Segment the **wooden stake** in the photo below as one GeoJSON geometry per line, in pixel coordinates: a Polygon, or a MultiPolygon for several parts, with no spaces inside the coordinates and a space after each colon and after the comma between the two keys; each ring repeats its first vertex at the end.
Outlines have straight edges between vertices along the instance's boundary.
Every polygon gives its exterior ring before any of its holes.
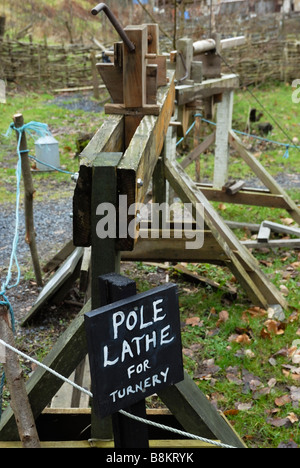
{"type": "MultiPolygon", "coordinates": [[[[20,438],[23,448],[40,448],[40,444],[38,434],[36,428],[34,419],[29,402],[21,369],[17,356],[13,351],[6,349],[5,358],[5,363],[3,364],[11,400],[11,407],[13,411],[17,425],[20,438]]],[[[14,336],[11,327],[8,308],[5,306],[0,306],[0,336],[3,341],[11,346],[15,347],[14,336]]]]}
{"type": "MultiPolygon", "coordinates": [[[[34,271],[38,287],[43,287],[42,276],[37,249],[35,235],[33,211],[33,198],[35,191],[33,185],[27,148],[26,134],[23,131],[20,144],[21,158],[22,172],[24,184],[24,192],[25,218],[26,232],[25,239],[30,248],[34,271]]],[[[14,124],[16,128],[21,128],[24,124],[23,114],[15,114],[13,118],[14,124]]],[[[17,138],[19,140],[19,134],[16,130],[17,138]]]]}

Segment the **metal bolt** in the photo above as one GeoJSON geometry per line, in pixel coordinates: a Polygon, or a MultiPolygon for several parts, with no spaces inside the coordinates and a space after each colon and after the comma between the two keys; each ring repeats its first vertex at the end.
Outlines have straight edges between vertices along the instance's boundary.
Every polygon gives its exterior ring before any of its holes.
{"type": "Polygon", "coordinates": [[[140,178],[137,179],[137,184],[138,188],[141,188],[143,185],[144,184],[142,179],[140,178]]]}

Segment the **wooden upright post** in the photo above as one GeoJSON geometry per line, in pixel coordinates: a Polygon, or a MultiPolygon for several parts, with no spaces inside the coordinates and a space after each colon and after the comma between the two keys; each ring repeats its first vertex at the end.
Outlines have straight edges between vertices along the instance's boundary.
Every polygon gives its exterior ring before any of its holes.
{"type": "MultiPolygon", "coordinates": [[[[104,239],[104,231],[102,239],[98,224],[101,220],[100,216],[105,216],[104,208],[116,209],[117,203],[117,166],[122,156],[122,153],[99,153],[93,162],[91,186],[92,186],[90,214],[91,218],[91,297],[92,309],[96,309],[101,306],[102,300],[99,289],[98,282],[98,277],[105,274],[114,272],[118,273],[120,269],[120,253],[116,249],[116,239],[113,232],[108,233],[110,226],[104,224],[102,228],[107,228],[107,235],[104,239]]],[[[91,432],[93,438],[109,438],[111,434],[111,421],[107,418],[100,420],[95,416],[92,406],[92,421],[91,432]]],[[[116,217],[112,221],[116,224],[116,217]]]]}
{"type": "MultiPolygon", "coordinates": [[[[20,144],[22,171],[24,184],[25,210],[25,216],[26,234],[25,239],[30,248],[33,266],[37,284],[39,287],[43,286],[42,274],[41,271],[36,243],[33,212],[33,199],[35,191],[33,185],[27,147],[26,135],[23,131],[20,144]]],[[[16,114],[13,118],[14,124],[16,128],[21,128],[24,124],[23,114],[16,114]]],[[[19,134],[17,130],[17,139],[19,139],[19,134]]]]}
{"type": "MultiPolygon", "coordinates": [[[[147,425],[128,418],[128,417],[119,413],[114,413],[112,419],[115,448],[149,448],[148,437],[148,432],[147,425]]],[[[99,277],[99,288],[101,299],[101,306],[109,304],[131,296],[136,295],[136,285],[134,281],[117,274],[110,274],[99,277]]],[[[146,411],[145,400],[142,400],[125,409],[128,412],[138,417],[146,418],[146,411]]]]}
{"type": "Polygon", "coordinates": [[[217,106],[217,116],[216,139],[214,175],[213,185],[215,189],[220,189],[227,181],[228,174],[229,154],[228,134],[231,129],[232,125],[233,99],[233,91],[230,90],[223,93],[222,101],[217,106]]]}

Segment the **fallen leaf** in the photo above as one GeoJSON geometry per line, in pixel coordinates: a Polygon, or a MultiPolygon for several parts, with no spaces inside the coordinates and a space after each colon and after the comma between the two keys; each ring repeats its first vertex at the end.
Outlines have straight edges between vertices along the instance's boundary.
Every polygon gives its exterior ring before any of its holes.
{"type": "Polygon", "coordinates": [[[229,314],[228,311],[224,310],[222,310],[219,314],[219,320],[217,322],[216,326],[218,326],[222,323],[226,322],[229,318],[229,314]]]}
{"type": "Polygon", "coordinates": [[[288,288],[284,285],[280,285],[280,290],[283,295],[287,296],[289,293],[289,292],[288,288]]]}
{"type": "Polygon", "coordinates": [[[236,415],[240,412],[239,411],[238,409],[231,409],[229,410],[225,410],[223,414],[226,416],[229,415],[236,415]]]}
{"type": "Polygon", "coordinates": [[[286,225],[290,225],[294,223],[294,220],[291,218],[281,218],[282,223],[286,225]]]}
{"type": "Polygon", "coordinates": [[[246,411],[250,409],[251,409],[252,405],[252,403],[239,403],[237,404],[236,405],[236,406],[239,411],[246,411]]]}
{"type": "Polygon", "coordinates": [[[291,422],[287,419],[289,418],[267,418],[266,422],[273,426],[277,427],[281,427],[283,426],[287,427],[291,425],[291,422]]]}
{"type": "Polygon", "coordinates": [[[200,318],[196,316],[188,318],[187,318],[185,322],[188,325],[192,325],[193,327],[196,326],[201,326],[203,325],[203,321],[200,321],[200,318]]]}
{"type": "Polygon", "coordinates": [[[270,334],[267,330],[263,328],[260,333],[260,337],[263,339],[271,339],[271,335],[270,334]]]}
{"type": "Polygon", "coordinates": [[[280,335],[284,334],[284,325],[280,322],[270,319],[265,322],[266,328],[267,326],[267,331],[276,335],[280,335]]]}
{"type": "Polygon", "coordinates": [[[299,421],[299,420],[295,413],[291,412],[292,413],[289,413],[287,417],[290,421],[292,424],[299,421]]]}
{"type": "Polygon", "coordinates": [[[282,396],[275,399],[275,404],[280,407],[285,405],[291,402],[291,398],[290,395],[286,394],[284,395],[282,395],[282,396]]]}
{"type": "Polygon", "coordinates": [[[271,378],[268,382],[268,386],[271,388],[272,388],[276,385],[277,381],[275,378],[271,378]]]}
{"type": "Polygon", "coordinates": [[[293,402],[299,402],[300,400],[300,388],[295,386],[292,386],[290,389],[290,395],[293,402]]]}
{"type": "Polygon", "coordinates": [[[251,342],[251,340],[248,335],[244,333],[245,334],[240,335],[239,334],[235,341],[236,342],[242,344],[250,344],[251,342]]]}

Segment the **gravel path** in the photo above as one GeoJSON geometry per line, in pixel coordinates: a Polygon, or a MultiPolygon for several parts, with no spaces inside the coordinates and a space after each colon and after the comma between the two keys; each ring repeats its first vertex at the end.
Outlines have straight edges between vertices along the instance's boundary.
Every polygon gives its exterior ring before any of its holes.
{"type": "MultiPolygon", "coordinates": [[[[72,218],[69,216],[72,211],[72,197],[68,198],[56,200],[51,200],[44,202],[35,202],[34,207],[34,217],[38,252],[40,257],[41,266],[47,261],[51,259],[68,241],[72,239],[72,218]]],[[[24,213],[21,206],[20,211],[18,254],[18,260],[21,271],[21,281],[18,287],[9,290],[7,294],[14,310],[15,317],[17,321],[26,314],[34,303],[40,291],[37,287],[34,280],[29,281],[26,273],[24,279],[24,273],[30,268],[32,272],[32,267],[30,251],[28,246],[25,242],[25,226],[24,213]]],[[[1,211],[0,228],[0,285],[5,280],[7,275],[15,229],[15,206],[10,204],[3,207],[1,211]]]]}

